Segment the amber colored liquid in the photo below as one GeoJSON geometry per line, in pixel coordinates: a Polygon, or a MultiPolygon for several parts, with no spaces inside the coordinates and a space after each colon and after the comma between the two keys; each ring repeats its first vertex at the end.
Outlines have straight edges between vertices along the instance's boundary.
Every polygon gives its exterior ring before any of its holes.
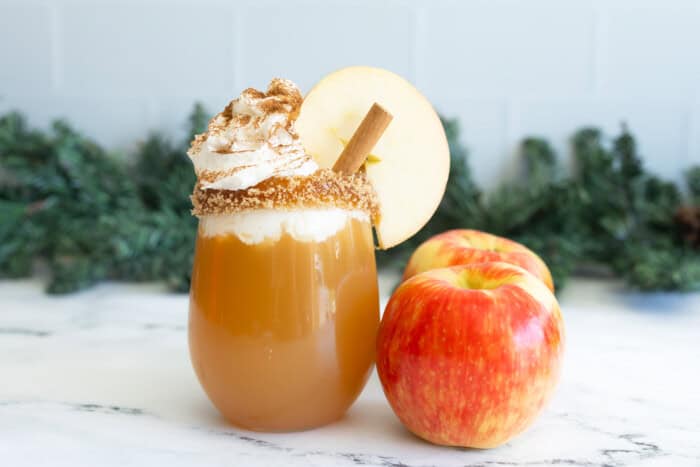
{"type": "Polygon", "coordinates": [[[340,418],[361,392],[374,363],[375,338],[379,319],[379,303],[373,242],[369,223],[351,218],[343,229],[321,242],[300,242],[285,233],[278,241],[247,245],[233,235],[205,237],[200,234],[197,240],[190,301],[189,339],[192,362],[201,383],[212,402],[230,422],[244,428],[261,431],[286,431],[313,428],[340,418]]]}

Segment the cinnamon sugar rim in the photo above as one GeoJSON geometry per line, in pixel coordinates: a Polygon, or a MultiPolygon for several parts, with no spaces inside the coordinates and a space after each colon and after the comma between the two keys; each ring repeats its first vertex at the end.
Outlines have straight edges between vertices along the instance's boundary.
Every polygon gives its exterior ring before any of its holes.
{"type": "Polygon", "coordinates": [[[367,212],[376,223],[379,213],[376,195],[364,173],[360,172],[350,175],[341,175],[329,169],[322,169],[309,176],[272,177],[250,188],[235,191],[211,189],[203,189],[198,182],[191,197],[193,205],[192,213],[198,217],[215,214],[223,214],[262,209],[306,209],[324,207],[333,207],[351,210],[359,210],[367,212]]]}

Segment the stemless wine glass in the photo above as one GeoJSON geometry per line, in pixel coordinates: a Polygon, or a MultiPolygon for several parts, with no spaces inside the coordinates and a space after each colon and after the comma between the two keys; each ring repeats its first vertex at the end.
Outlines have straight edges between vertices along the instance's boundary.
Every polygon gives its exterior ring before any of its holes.
{"type": "Polygon", "coordinates": [[[259,431],[291,431],[316,427],[340,418],[359,395],[370,373],[374,360],[375,339],[379,318],[379,302],[373,239],[369,215],[335,208],[327,211],[277,210],[255,213],[245,212],[200,216],[190,298],[189,339],[192,362],[197,375],[211,401],[230,422],[243,428],[259,431]],[[279,224],[281,233],[278,238],[256,241],[237,235],[234,231],[211,226],[235,226],[249,221],[252,214],[261,225],[279,224]],[[344,216],[337,232],[297,237],[285,229],[285,225],[301,222],[307,227],[344,216]]]}

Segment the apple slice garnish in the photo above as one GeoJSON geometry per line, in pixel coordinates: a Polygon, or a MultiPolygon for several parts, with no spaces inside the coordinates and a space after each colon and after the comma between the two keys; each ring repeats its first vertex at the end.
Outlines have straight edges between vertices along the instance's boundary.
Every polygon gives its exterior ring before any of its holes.
{"type": "Polygon", "coordinates": [[[413,235],[425,225],[437,208],[444,193],[449,171],[449,150],[445,133],[439,118],[429,101],[410,83],[396,74],[383,69],[361,66],[343,68],[323,78],[305,97],[296,124],[296,129],[306,150],[323,169],[332,167],[362,120],[374,103],[378,103],[392,115],[393,119],[371,151],[365,164],[367,175],[377,194],[380,206],[380,217],[375,228],[380,249],[385,249],[397,245],[413,235]]]}

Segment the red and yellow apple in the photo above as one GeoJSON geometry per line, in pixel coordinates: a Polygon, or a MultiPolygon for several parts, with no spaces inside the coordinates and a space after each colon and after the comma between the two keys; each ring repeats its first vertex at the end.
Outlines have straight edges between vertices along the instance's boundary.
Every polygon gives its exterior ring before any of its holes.
{"type": "Polygon", "coordinates": [[[476,230],[456,229],[433,236],[418,247],[411,257],[404,271],[403,280],[425,271],[444,267],[484,262],[500,261],[519,266],[541,279],[550,290],[555,291],[551,274],[543,260],[530,249],[518,243],[508,239],[476,230]]]}
{"type": "Polygon", "coordinates": [[[490,262],[436,269],[415,275],[400,285],[388,302],[379,330],[377,344],[377,370],[387,399],[401,422],[414,434],[436,444],[479,448],[487,448],[501,445],[531,425],[551,396],[558,380],[564,344],[564,329],[560,309],[554,296],[540,280],[520,267],[501,262],[490,262]]]}

